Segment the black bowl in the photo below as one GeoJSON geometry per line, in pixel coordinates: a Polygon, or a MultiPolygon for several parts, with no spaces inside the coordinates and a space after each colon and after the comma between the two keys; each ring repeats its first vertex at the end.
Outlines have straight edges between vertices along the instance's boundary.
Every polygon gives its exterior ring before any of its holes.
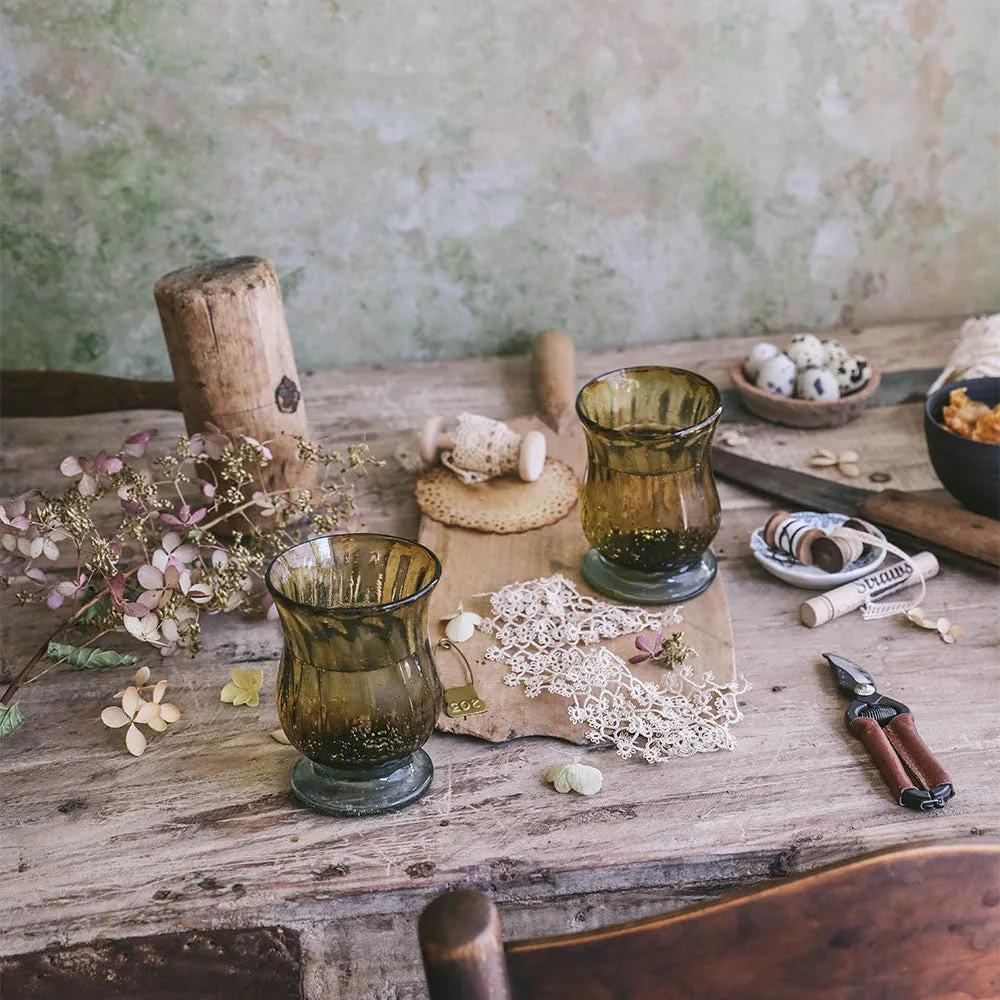
{"type": "Polygon", "coordinates": [[[924,413],[924,426],[929,455],[935,472],[949,493],[971,511],[1000,520],[1000,445],[974,441],[953,433],[942,424],[944,407],[948,402],[951,390],[962,387],[966,388],[969,399],[984,403],[991,407],[1000,403],[1000,378],[980,378],[958,381],[944,385],[927,398],[924,413]]]}

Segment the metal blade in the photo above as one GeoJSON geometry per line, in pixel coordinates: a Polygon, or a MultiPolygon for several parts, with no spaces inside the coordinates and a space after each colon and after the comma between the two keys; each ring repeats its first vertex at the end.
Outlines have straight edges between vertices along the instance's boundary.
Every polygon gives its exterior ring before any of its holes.
{"type": "Polygon", "coordinates": [[[871,675],[857,664],[837,654],[829,653],[823,653],[824,657],[829,661],[839,688],[848,693],[860,697],[874,694],[876,690],[875,682],[871,675]]]}
{"type": "Polygon", "coordinates": [[[712,454],[713,471],[720,477],[798,505],[803,509],[837,513],[854,514],[873,492],[855,487],[839,484],[814,476],[765,464],[716,447],[712,454]]]}

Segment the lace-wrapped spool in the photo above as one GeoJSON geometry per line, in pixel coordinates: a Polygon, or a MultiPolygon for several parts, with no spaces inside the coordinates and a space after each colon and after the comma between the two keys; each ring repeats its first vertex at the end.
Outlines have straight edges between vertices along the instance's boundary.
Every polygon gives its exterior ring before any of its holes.
{"type": "Polygon", "coordinates": [[[514,472],[525,482],[534,482],[542,475],[546,454],[546,440],[539,431],[528,431],[524,436],[512,430],[505,424],[480,415],[463,412],[458,415],[456,428],[452,434],[444,433],[444,417],[432,417],[424,426],[420,441],[421,457],[431,465],[438,460],[462,482],[468,485],[480,483],[514,472]]]}

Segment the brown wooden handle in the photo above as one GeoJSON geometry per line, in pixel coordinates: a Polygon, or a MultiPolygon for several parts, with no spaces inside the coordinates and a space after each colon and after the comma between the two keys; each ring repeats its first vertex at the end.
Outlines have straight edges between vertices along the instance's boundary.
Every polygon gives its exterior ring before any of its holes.
{"type": "Polygon", "coordinates": [[[859,510],[861,516],[883,527],[903,532],[916,538],[930,542],[996,566],[1000,566],[1000,522],[957,507],[947,507],[894,490],[887,490],[874,494],[863,502],[859,510]]]}
{"type": "Polygon", "coordinates": [[[552,329],[539,334],[534,344],[533,359],[536,403],[538,415],[558,433],[563,433],[571,427],[575,420],[576,376],[575,349],[571,338],[563,331],[552,329]]]}
{"type": "Polygon", "coordinates": [[[919,734],[912,714],[906,713],[894,717],[885,727],[885,734],[898,755],[912,775],[929,791],[933,791],[937,786],[951,785],[951,780],[932,752],[927,746],[919,734]]]}
{"type": "Polygon", "coordinates": [[[879,723],[873,719],[865,717],[857,717],[851,723],[849,731],[863,743],[874,762],[897,803],[902,804],[902,796],[904,789],[914,787],[903,766],[879,723]]]}
{"type": "Polygon", "coordinates": [[[56,371],[29,371],[7,370],[0,373],[0,414],[4,417],[31,417],[68,416],[136,409],[180,410],[177,385],[171,381],[141,381],[87,373],[56,371]]]}
{"type": "Polygon", "coordinates": [[[511,1000],[499,915],[492,901],[481,892],[464,889],[445,893],[430,903],[419,917],[418,933],[430,996],[466,1000],[511,1000]]]}

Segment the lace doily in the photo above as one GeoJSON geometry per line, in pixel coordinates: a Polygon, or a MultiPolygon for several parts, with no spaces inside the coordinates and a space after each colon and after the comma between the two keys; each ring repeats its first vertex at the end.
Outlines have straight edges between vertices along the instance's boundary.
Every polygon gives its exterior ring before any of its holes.
{"type": "Polygon", "coordinates": [[[456,428],[452,436],[454,444],[452,450],[442,452],[440,459],[442,464],[468,485],[480,483],[518,469],[519,451],[522,437],[502,423],[483,416],[463,412],[458,415],[456,428]]]}
{"type": "Polygon", "coordinates": [[[485,654],[488,659],[505,663],[509,671],[504,683],[523,687],[530,698],[546,690],[569,700],[568,712],[571,722],[589,727],[585,738],[592,743],[612,743],[624,759],[639,754],[649,762],[721,749],[731,749],[734,744],[728,727],[743,718],[735,698],[749,687],[743,679],[720,685],[709,671],[697,676],[690,664],[683,664],[658,683],[642,681],[632,673],[626,662],[605,647],[592,648],[602,640],[682,622],[679,608],[660,613],[641,608],[615,605],[582,595],[570,580],[559,575],[508,585],[490,596],[493,615],[479,626],[498,641],[485,654]]]}

